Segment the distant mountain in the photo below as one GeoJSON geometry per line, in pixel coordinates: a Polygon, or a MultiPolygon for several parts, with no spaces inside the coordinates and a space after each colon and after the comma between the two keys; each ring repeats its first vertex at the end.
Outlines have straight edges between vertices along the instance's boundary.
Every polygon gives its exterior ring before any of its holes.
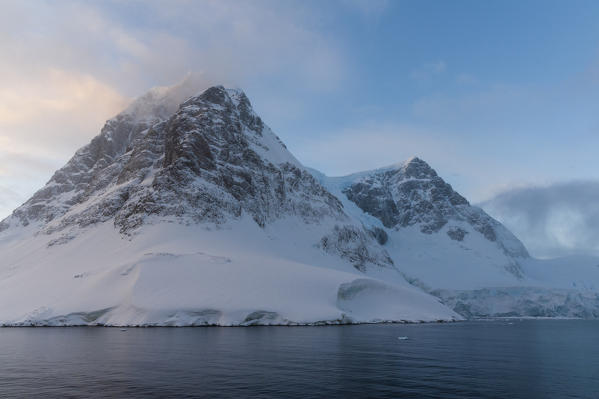
{"type": "Polygon", "coordinates": [[[97,137],[84,147],[31,198],[0,224],[0,325],[186,325],[331,324],[362,322],[459,320],[463,317],[512,316],[599,317],[598,270],[592,257],[570,261],[567,272],[562,261],[543,262],[531,258],[521,242],[502,225],[454,191],[428,164],[417,158],[389,167],[333,179],[303,166],[255,112],[243,91],[214,86],[198,94],[187,84],[152,90],[105,124],[97,137]]]}

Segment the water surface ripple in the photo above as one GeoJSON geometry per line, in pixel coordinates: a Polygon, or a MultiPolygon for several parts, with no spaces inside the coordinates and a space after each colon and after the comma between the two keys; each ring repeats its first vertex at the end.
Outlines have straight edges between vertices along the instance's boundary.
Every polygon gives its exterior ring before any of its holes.
{"type": "Polygon", "coordinates": [[[413,325],[371,325],[316,327],[188,328],[131,328],[124,331],[114,328],[0,328],[0,397],[133,397],[282,398],[358,397],[381,398],[599,398],[599,322],[578,320],[515,320],[413,325]]]}

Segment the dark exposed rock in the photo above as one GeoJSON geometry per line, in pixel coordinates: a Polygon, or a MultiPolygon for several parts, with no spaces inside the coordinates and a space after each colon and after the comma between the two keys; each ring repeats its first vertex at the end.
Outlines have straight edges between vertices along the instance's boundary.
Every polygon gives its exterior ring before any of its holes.
{"type": "Polygon", "coordinates": [[[380,187],[373,187],[367,183],[356,183],[344,191],[348,198],[359,206],[364,211],[381,220],[384,226],[389,228],[395,226],[398,222],[399,212],[391,194],[389,190],[386,190],[380,187]]]}
{"type": "Polygon", "coordinates": [[[463,241],[465,237],[468,232],[461,228],[457,227],[453,227],[449,229],[448,228],[447,234],[452,240],[459,241],[463,241]]]}
{"type": "Polygon", "coordinates": [[[414,158],[401,167],[376,172],[353,184],[346,188],[344,192],[349,199],[354,202],[364,211],[380,219],[387,228],[392,228],[398,226],[405,227],[420,223],[421,232],[429,234],[439,231],[448,221],[450,216],[455,213],[454,208],[461,205],[469,206],[468,201],[452,189],[450,185],[443,181],[429,165],[418,158],[414,158]]]}
{"type": "Polygon", "coordinates": [[[369,228],[369,233],[373,236],[380,245],[382,245],[386,244],[388,240],[388,236],[384,229],[382,229],[378,227],[374,227],[370,229],[369,228]]]}
{"type": "MultiPolygon", "coordinates": [[[[346,196],[365,212],[378,218],[386,228],[399,228],[417,225],[422,233],[431,234],[438,232],[450,221],[461,221],[470,224],[474,230],[480,233],[489,241],[496,242],[509,256],[528,257],[528,253],[522,244],[498,222],[479,208],[471,206],[467,200],[454,190],[425,162],[416,157],[400,166],[374,171],[349,185],[342,191],[346,196]],[[509,245],[498,241],[498,230],[509,241],[509,245]]],[[[453,240],[462,241],[464,236],[461,231],[453,229],[447,232],[453,240]]]]}
{"type": "Polygon", "coordinates": [[[428,179],[438,177],[436,171],[429,166],[426,162],[417,157],[412,157],[404,166],[403,171],[406,178],[421,179],[428,179]]]}
{"type": "Polygon", "coordinates": [[[215,86],[210,88],[209,88],[202,93],[199,97],[203,102],[224,106],[232,106],[232,103],[223,86],[215,86]]]}
{"type": "Polygon", "coordinates": [[[365,271],[368,264],[375,265],[381,267],[393,267],[393,262],[386,251],[382,248],[374,244],[374,240],[372,236],[365,233],[364,230],[352,225],[346,225],[340,226],[336,225],[331,233],[322,238],[319,244],[320,247],[327,252],[338,255],[342,258],[347,259],[358,270],[365,271]]]}
{"type": "Polygon", "coordinates": [[[505,269],[520,279],[523,274],[518,259],[529,257],[528,252],[519,240],[502,225],[479,208],[472,206],[434,171],[428,164],[418,158],[414,158],[402,165],[359,174],[356,179],[343,188],[342,192],[363,211],[379,219],[387,229],[397,229],[415,226],[424,234],[436,234],[450,222],[461,222],[472,227],[470,231],[460,227],[450,227],[446,234],[455,241],[463,241],[466,234],[478,232],[487,240],[496,244],[508,258],[505,269]]]}

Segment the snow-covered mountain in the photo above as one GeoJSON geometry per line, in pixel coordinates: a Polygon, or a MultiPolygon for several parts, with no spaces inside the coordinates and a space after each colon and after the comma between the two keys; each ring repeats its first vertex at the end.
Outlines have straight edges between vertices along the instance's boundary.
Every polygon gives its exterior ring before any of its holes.
{"type": "Polygon", "coordinates": [[[9,324],[225,325],[363,322],[391,320],[449,320],[461,318],[436,299],[406,282],[385,249],[376,241],[376,235],[344,211],[342,203],[313,177],[254,112],[244,92],[216,86],[173,106],[173,99],[181,90],[152,90],[106,124],[99,135],[83,148],[36,194],[0,224],[0,323],[9,324]]]}
{"type": "Polygon", "coordinates": [[[455,191],[425,162],[415,157],[403,163],[384,168],[343,177],[331,178],[316,175],[327,188],[343,201],[345,209],[367,225],[384,229],[388,238],[386,247],[401,263],[403,272],[427,284],[445,287],[460,288],[480,284],[485,287],[490,281],[497,282],[523,279],[522,261],[530,257],[523,244],[504,227],[481,209],[470,205],[467,200],[455,191]]]}
{"type": "Polygon", "coordinates": [[[506,228],[454,191],[431,167],[417,157],[397,165],[334,179],[304,167],[254,111],[244,92],[215,86],[198,94],[186,85],[151,90],[106,124],[90,144],[82,148],[44,186],[0,225],[0,325],[71,325],[75,324],[152,325],[329,324],[355,322],[456,320],[466,317],[509,315],[598,317],[599,301],[595,282],[599,282],[599,268],[592,258],[578,259],[565,267],[563,260],[549,262],[532,259],[522,244],[506,228]]]}
{"type": "Polygon", "coordinates": [[[465,317],[521,316],[572,317],[599,317],[599,259],[588,257],[573,257],[548,261],[531,258],[523,244],[507,229],[480,208],[471,205],[447,183],[425,162],[418,158],[412,158],[406,162],[379,169],[341,177],[327,177],[316,171],[312,171],[325,187],[342,201],[345,210],[371,230],[378,229],[385,238],[385,248],[397,267],[411,283],[442,299],[444,303],[465,317]]]}

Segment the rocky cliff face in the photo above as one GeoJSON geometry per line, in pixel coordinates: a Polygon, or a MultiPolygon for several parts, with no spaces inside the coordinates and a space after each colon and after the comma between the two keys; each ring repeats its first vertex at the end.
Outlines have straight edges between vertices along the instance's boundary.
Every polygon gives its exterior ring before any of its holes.
{"type": "Polygon", "coordinates": [[[438,233],[443,227],[448,226],[446,233],[452,240],[462,241],[469,232],[459,225],[451,226],[456,222],[462,222],[472,227],[474,231],[484,236],[487,240],[495,243],[509,256],[519,258],[527,258],[528,254],[524,246],[505,228],[481,209],[473,206],[447,183],[425,162],[418,158],[412,158],[404,164],[394,167],[374,171],[354,180],[343,189],[343,193],[363,211],[379,219],[386,228],[396,229],[416,225],[423,234],[438,233]]]}
{"type": "Polygon", "coordinates": [[[244,92],[216,86],[186,100],[173,110],[170,93],[149,93],[123,113],[108,121],[98,136],[88,145],[79,150],[66,166],[59,170],[44,187],[0,225],[0,230],[15,224],[22,225],[36,224],[44,233],[63,232],[62,236],[49,244],[62,244],[75,236],[74,230],[111,220],[121,233],[129,235],[142,225],[168,220],[185,224],[196,223],[222,224],[248,215],[261,227],[284,217],[297,217],[307,224],[328,220],[334,227],[327,237],[344,245],[323,245],[316,237],[313,243],[346,259],[362,271],[369,264],[391,267],[393,263],[373,237],[351,221],[344,212],[341,202],[324,188],[289,152],[280,140],[253,110],[244,92]],[[356,233],[349,237],[341,233],[348,231],[356,233]]]}
{"type": "Polygon", "coordinates": [[[272,132],[253,111],[244,92],[213,87],[183,103],[171,116],[162,108],[153,111],[151,118],[140,120],[126,112],[107,122],[102,131],[91,143],[77,152],[67,165],[55,173],[50,182],[14,213],[12,218],[24,225],[37,221],[52,231],[76,224],[82,227],[114,217],[116,226],[125,233],[138,226],[150,215],[219,223],[247,212],[260,226],[284,215],[298,215],[308,222],[327,216],[346,220],[340,202],[307,173],[272,132]]]}
{"type": "Polygon", "coordinates": [[[220,87],[214,87],[182,104],[178,112],[165,124],[162,132],[164,143],[164,156],[162,167],[152,183],[160,194],[143,198],[152,213],[175,216],[181,213],[192,216],[196,221],[209,221],[218,222],[230,217],[240,217],[242,212],[248,213],[261,226],[282,216],[295,215],[307,222],[314,222],[324,217],[345,218],[340,202],[323,188],[311,175],[307,173],[272,132],[253,111],[247,98],[242,92],[228,91],[220,87]]]}
{"type": "Polygon", "coordinates": [[[458,207],[462,205],[469,205],[467,200],[452,189],[450,185],[444,182],[430,166],[418,158],[413,158],[402,166],[372,173],[353,183],[344,189],[343,193],[364,211],[378,218],[387,228],[402,227],[418,224],[422,232],[428,234],[439,231],[452,217],[456,217],[460,213],[458,207]]]}

